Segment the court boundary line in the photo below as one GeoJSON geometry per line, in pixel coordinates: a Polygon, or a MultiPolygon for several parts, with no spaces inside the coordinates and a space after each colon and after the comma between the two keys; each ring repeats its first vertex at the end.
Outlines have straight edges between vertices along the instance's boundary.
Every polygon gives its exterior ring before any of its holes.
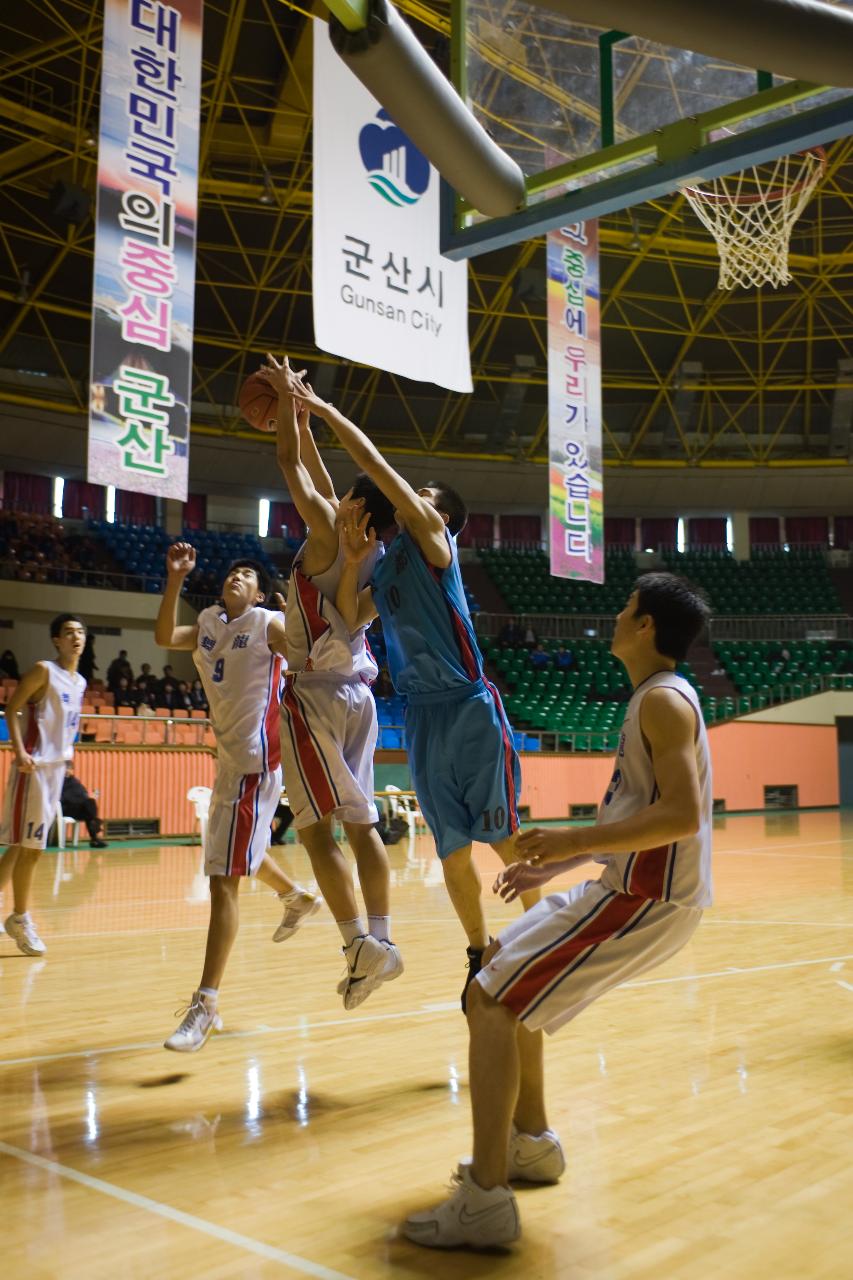
{"type": "Polygon", "coordinates": [[[0,1141],[0,1153],[51,1174],[61,1177],[126,1204],[214,1238],[272,1262],[277,1262],[317,1280],[355,1280],[351,1276],[265,1243],[141,1194],[77,1170],[72,1167],[0,1141]]]}
{"type": "MultiPolygon", "coordinates": [[[[250,1038],[258,1036],[291,1034],[295,1032],[318,1031],[343,1025],[358,1026],[368,1023],[398,1021],[413,1018],[426,1018],[459,1011],[458,1001],[390,1013],[364,1016],[357,1019],[340,1018],[314,1022],[305,1019],[283,1026],[262,1025],[246,1030],[220,1033],[216,1038],[221,1040],[250,1038]]],[[[720,970],[631,981],[620,984],[617,990],[639,989],[647,987],[695,982],[720,978],[739,977],[751,974],[825,965],[853,960],[853,953],[817,958],[746,967],[728,966],[720,970]]],[[[0,1068],[110,1055],[125,1052],[136,1052],[159,1048],[162,1040],[100,1047],[63,1053],[47,1054],[11,1059],[0,1059],[0,1068]]]]}

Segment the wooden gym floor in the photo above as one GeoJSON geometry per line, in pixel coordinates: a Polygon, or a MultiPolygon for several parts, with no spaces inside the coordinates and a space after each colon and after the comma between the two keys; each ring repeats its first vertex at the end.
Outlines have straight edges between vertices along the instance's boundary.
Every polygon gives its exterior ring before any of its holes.
{"type": "MultiPolygon", "coordinates": [[[[853,1276],[853,813],[819,812],[730,818],[718,822],[715,847],[717,901],[689,948],[659,970],[605,998],[545,1046],[552,1122],[562,1135],[570,1166],[561,1185],[519,1193],[525,1237],[509,1254],[430,1254],[396,1237],[395,1226],[406,1211],[440,1199],[448,1174],[469,1143],[465,1024],[455,1005],[464,975],[464,945],[427,838],[393,846],[395,929],[408,968],[402,978],[347,1015],[334,991],[341,969],[336,930],[325,912],[285,945],[271,944],[278,904],[259,886],[244,892],[242,926],[220,1002],[227,1029],[196,1056],[169,1055],[160,1047],[197,980],[207,912],[197,848],[167,846],[44,855],[39,868],[34,916],[50,949],[44,960],[25,958],[0,936],[0,1182],[2,1275],[31,1280],[314,1277],[499,1277],[503,1280],[730,1280],[837,1279],[853,1276]]],[[[290,872],[307,876],[307,862],[299,846],[287,846],[282,857],[290,872]]],[[[480,866],[490,886],[496,860],[483,849],[480,866]]],[[[493,899],[490,917],[498,927],[511,911],[493,899]]]]}

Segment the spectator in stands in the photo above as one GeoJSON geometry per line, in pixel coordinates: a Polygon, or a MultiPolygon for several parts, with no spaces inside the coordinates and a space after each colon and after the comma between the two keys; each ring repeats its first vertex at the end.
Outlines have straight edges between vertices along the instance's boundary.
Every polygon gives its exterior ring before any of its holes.
{"type": "Polygon", "coordinates": [[[87,682],[87,686],[91,684],[94,678],[94,673],[99,669],[95,660],[94,641],[94,637],[90,632],[87,633],[86,642],[78,667],[79,672],[87,682]]]}
{"type": "Polygon", "coordinates": [[[190,691],[190,695],[193,709],[207,711],[209,710],[209,706],[201,680],[197,677],[193,682],[190,691]]]}
{"type": "Polygon", "coordinates": [[[134,699],[128,680],[125,676],[120,676],[113,694],[115,708],[123,707],[136,707],[137,703],[134,699]]]}
{"type": "MultiPolygon", "coordinates": [[[[177,688],[178,682],[173,673],[172,666],[167,664],[163,668],[163,677],[158,683],[158,693],[161,697],[174,692],[177,688]]],[[[160,702],[159,705],[166,706],[171,706],[172,702],[160,702]]]]}
{"type": "Polygon", "coordinates": [[[189,686],[186,681],[179,681],[177,687],[175,695],[175,706],[179,709],[191,710],[193,705],[189,686]]]}
{"type": "Polygon", "coordinates": [[[72,766],[69,764],[63,784],[60,803],[64,817],[69,817],[84,823],[88,829],[90,848],[107,848],[107,842],[99,837],[103,825],[98,816],[96,801],[88,792],[80,780],[75,777],[72,766]]]}
{"type": "Polygon", "coordinates": [[[127,658],[127,651],[122,649],[114,660],[109,664],[106,681],[108,689],[114,691],[118,688],[120,679],[124,679],[129,683],[133,676],[132,670],[127,658]]]}
{"type": "Polygon", "coordinates": [[[572,651],[562,644],[561,644],[555,656],[555,665],[556,669],[565,671],[570,669],[574,664],[574,657],[572,651]]]}
{"type": "Polygon", "coordinates": [[[4,678],[18,680],[20,679],[18,664],[14,654],[10,649],[6,649],[0,657],[0,671],[4,678]]]}
{"type": "Polygon", "coordinates": [[[524,633],[523,643],[531,652],[535,649],[538,643],[538,637],[535,631],[531,625],[528,625],[524,633]]]}
{"type": "Polygon", "coordinates": [[[149,663],[143,663],[137,680],[137,684],[146,694],[157,687],[157,679],[151,671],[151,667],[149,663]]]}
{"type": "Polygon", "coordinates": [[[538,642],[530,655],[530,661],[532,666],[537,670],[544,670],[551,665],[551,659],[549,654],[542,643],[538,642]]]}

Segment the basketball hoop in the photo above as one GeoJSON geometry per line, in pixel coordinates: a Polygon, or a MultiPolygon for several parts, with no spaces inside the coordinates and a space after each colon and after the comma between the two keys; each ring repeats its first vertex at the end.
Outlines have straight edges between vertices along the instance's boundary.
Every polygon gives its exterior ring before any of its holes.
{"type": "Polygon", "coordinates": [[[703,186],[688,186],[681,189],[699,219],[716,239],[720,255],[719,289],[768,285],[778,287],[792,280],[788,265],[789,243],[792,229],[827,167],[823,147],[816,146],[803,152],[784,156],[758,166],[752,166],[738,173],[713,179],[703,186]]]}

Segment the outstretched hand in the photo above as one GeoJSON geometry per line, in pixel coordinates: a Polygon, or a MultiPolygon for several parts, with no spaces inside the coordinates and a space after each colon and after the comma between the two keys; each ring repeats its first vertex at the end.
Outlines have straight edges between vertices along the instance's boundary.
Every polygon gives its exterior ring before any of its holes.
{"type": "Polygon", "coordinates": [[[190,544],[180,540],[168,549],[166,557],[166,567],[168,575],[184,578],[196,568],[196,549],[190,544]]]}
{"type": "Polygon", "coordinates": [[[529,890],[541,887],[557,874],[557,868],[552,866],[532,866],[523,862],[516,862],[504,868],[498,875],[492,887],[494,893],[498,894],[505,902],[510,903],[529,890]]]}
{"type": "Polygon", "coordinates": [[[344,498],[339,506],[337,519],[339,527],[341,546],[346,563],[360,564],[376,546],[376,534],[374,529],[368,528],[370,513],[363,510],[363,501],[344,498]]]}

